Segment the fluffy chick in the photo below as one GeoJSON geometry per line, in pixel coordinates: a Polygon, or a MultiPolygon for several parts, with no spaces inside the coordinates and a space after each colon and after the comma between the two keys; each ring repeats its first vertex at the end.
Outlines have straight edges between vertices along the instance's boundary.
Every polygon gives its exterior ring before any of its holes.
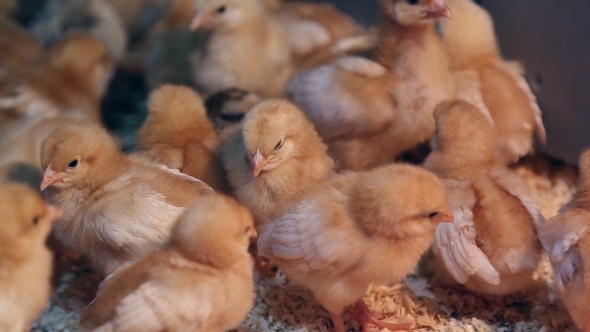
{"type": "Polygon", "coordinates": [[[458,91],[469,98],[478,95],[483,102],[482,111],[490,114],[493,120],[496,137],[496,149],[500,162],[508,164],[516,161],[533,150],[534,135],[544,144],[546,140],[546,134],[538,104],[534,95],[525,79],[521,65],[517,62],[504,60],[501,55],[496,38],[492,18],[486,10],[470,0],[448,0],[454,19],[441,22],[441,31],[452,69],[460,81],[456,85],[465,91],[458,91]]]}
{"type": "Polygon", "coordinates": [[[54,226],[55,237],[64,245],[90,257],[100,271],[108,274],[125,262],[142,257],[167,240],[174,220],[187,207],[199,201],[203,196],[212,192],[211,188],[202,182],[191,177],[156,166],[145,165],[122,154],[114,138],[100,125],[84,121],[73,121],[55,129],[42,143],[41,154],[41,164],[44,171],[41,188],[48,200],[64,209],[64,216],[54,226]]]}
{"type": "Polygon", "coordinates": [[[45,246],[45,241],[51,229],[52,222],[61,216],[61,211],[57,208],[44,202],[39,193],[29,187],[18,184],[1,184],[0,189],[0,208],[2,215],[0,225],[0,291],[2,295],[0,299],[0,331],[23,331],[28,330],[29,325],[37,318],[48,302],[51,288],[50,279],[52,268],[52,256],[50,250],[45,246]]]}
{"type": "Polygon", "coordinates": [[[224,331],[235,327],[244,319],[254,303],[253,261],[247,251],[250,238],[256,236],[251,215],[247,209],[230,198],[219,195],[210,195],[186,210],[179,218],[172,232],[171,240],[164,248],[153,253],[132,265],[120,269],[104,281],[94,301],[83,311],[80,324],[83,331],[224,331]]]}
{"type": "Polygon", "coordinates": [[[268,12],[262,0],[195,0],[197,13],[191,24],[191,30],[207,26],[213,30],[212,34],[203,50],[197,51],[193,57],[194,73],[195,81],[198,87],[207,93],[214,93],[224,89],[235,87],[253,92],[263,97],[277,97],[283,95],[286,86],[293,72],[293,67],[289,42],[281,26],[268,12]]]}
{"type": "Polygon", "coordinates": [[[207,116],[203,102],[200,96],[189,87],[170,85],[165,85],[151,93],[148,102],[149,116],[139,131],[137,141],[138,153],[157,163],[163,164],[172,169],[177,169],[181,172],[201,180],[217,190],[225,189],[227,185],[225,182],[220,153],[220,140],[207,116]]]}
{"type": "Polygon", "coordinates": [[[333,168],[333,161],[327,154],[327,149],[304,114],[293,104],[284,100],[275,99],[262,102],[254,107],[244,119],[242,132],[236,132],[225,145],[223,155],[223,163],[228,175],[228,179],[236,198],[253,212],[257,230],[261,229],[265,224],[283,214],[305,195],[311,188],[331,175],[333,168]]]}
{"type": "Polygon", "coordinates": [[[211,95],[205,100],[205,106],[207,110],[207,114],[219,135],[223,139],[229,136],[233,133],[241,128],[242,121],[247,113],[257,104],[263,99],[254,93],[235,88],[230,88],[211,95]]]}
{"type": "Polygon", "coordinates": [[[529,192],[530,191],[523,179],[497,162],[493,153],[494,137],[493,127],[476,107],[466,102],[459,100],[441,103],[435,111],[437,130],[434,139],[433,150],[423,165],[443,179],[448,191],[451,206],[456,222],[452,225],[439,225],[433,247],[436,257],[434,261],[435,269],[443,282],[447,284],[458,282],[474,292],[502,295],[525,290],[533,285],[533,275],[543,251],[536,234],[535,224],[544,220],[529,192]]]}
{"type": "Polygon", "coordinates": [[[569,202],[559,210],[558,214],[538,226],[539,237],[549,255],[555,274],[556,289],[566,306],[576,325],[584,332],[590,331],[590,307],[588,300],[590,293],[590,274],[587,267],[590,261],[590,178],[590,150],[586,150],[581,154],[579,164],[580,174],[577,191],[569,202]]]}
{"type": "Polygon", "coordinates": [[[275,262],[291,281],[310,289],[318,300],[333,316],[336,331],[345,331],[340,315],[345,307],[360,299],[366,292],[370,283],[398,283],[413,270],[424,252],[429,248],[438,222],[453,222],[443,183],[433,174],[415,166],[399,164],[393,164],[364,172],[346,172],[336,176],[299,203],[287,213],[272,222],[260,234],[258,241],[259,254],[275,262]]]}
{"type": "Polygon", "coordinates": [[[362,170],[392,162],[401,153],[427,140],[432,136],[435,127],[432,112],[438,103],[453,96],[452,82],[444,48],[433,26],[439,18],[451,16],[444,0],[423,0],[409,2],[405,0],[380,0],[380,35],[373,61],[358,57],[344,57],[331,64],[299,74],[291,82],[288,89],[292,98],[306,113],[315,125],[319,133],[329,147],[329,152],[340,169],[362,170]]]}

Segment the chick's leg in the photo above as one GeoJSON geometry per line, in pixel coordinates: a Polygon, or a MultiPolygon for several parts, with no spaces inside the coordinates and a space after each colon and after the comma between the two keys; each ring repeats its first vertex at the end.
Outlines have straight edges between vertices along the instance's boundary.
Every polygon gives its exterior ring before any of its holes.
{"type": "Polygon", "coordinates": [[[369,326],[373,325],[381,329],[385,328],[391,331],[405,330],[409,330],[413,325],[408,323],[402,324],[396,324],[386,323],[374,318],[366,305],[362,299],[361,299],[356,302],[355,307],[352,314],[355,319],[360,323],[362,327],[365,332],[369,331],[369,326]]]}
{"type": "Polygon", "coordinates": [[[333,320],[334,326],[334,332],[346,332],[346,330],[340,312],[333,312],[329,313],[331,314],[333,320]]]}

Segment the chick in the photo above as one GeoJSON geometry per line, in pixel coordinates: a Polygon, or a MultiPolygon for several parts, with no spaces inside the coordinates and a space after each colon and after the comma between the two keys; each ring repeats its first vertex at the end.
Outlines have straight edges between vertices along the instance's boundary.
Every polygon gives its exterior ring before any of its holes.
{"type": "Polygon", "coordinates": [[[434,138],[433,151],[424,162],[424,167],[443,179],[448,191],[451,206],[456,222],[452,225],[439,225],[433,247],[436,258],[434,262],[435,269],[441,280],[446,284],[457,282],[474,292],[503,295],[524,290],[534,285],[533,274],[543,251],[535,231],[535,223],[541,223],[544,219],[531,196],[524,180],[497,162],[493,153],[494,137],[493,127],[475,106],[463,101],[458,100],[441,103],[435,111],[437,130],[434,138]]]}
{"type": "Polygon", "coordinates": [[[443,46],[433,26],[439,18],[451,16],[443,0],[422,0],[418,1],[396,0],[380,0],[381,21],[379,42],[373,57],[375,61],[357,57],[344,57],[331,64],[297,75],[290,84],[288,90],[295,103],[301,106],[316,127],[320,135],[329,147],[329,153],[334,159],[338,169],[362,170],[392,162],[401,153],[427,140],[432,136],[435,127],[432,112],[438,103],[451,97],[453,93],[452,80],[443,46]]]}
{"type": "Polygon", "coordinates": [[[203,50],[195,52],[193,59],[195,81],[199,89],[207,93],[214,93],[225,89],[234,87],[253,92],[263,97],[276,97],[281,96],[293,72],[293,67],[289,42],[280,24],[268,12],[262,0],[195,0],[197,13],[191,24],[191,29],[197,29],[203,27],[208,27],[214,30],[203,50]]]}
{"type": "Polygon", "coordinates": [[[148,103],[149,115],[139,132],[137,140],[138,153],[157,163],[163,164],[172,169],[178,169],[182,172],[203,181],[216,190],[226,189],[220,153],[220,140],[207,116],[203,102],[200,96],[188,87],[171,85],[165,85],[150,94],[148,103]]]}
{"type": "Polygon", "coordinates": [[[93,302],[83,311],[80,324],[83,331],[224,331],[235,327],[244,320],[254,303],[253,261],[247,251],[250,238],[256,236],[251,215],[247,209],[230,198],[219,195],[210,195],[189,208],[180,216],[173,229],[170,241],[166,246],[133,264],[120,269],[106,279],[93,302]]]}
{"type": "Polygon", "coordinates": [[[40,195],[31,188],[18,184],[1,184],[0,189],[0,208],[2,215],[0,225],[0,294],[0,331],[25,331],[45,307],[49,299],[51,287],[50,283],[52,255],[49,249],[45,246],[45,241],[51,229],[52,222],[61,216],[61,211],[57,208],[44,202],[40,195]]]}
{"type": "Polygon", "coordinates": [[[12,80],[16,80],[26,73],[30,66],[41,59],[45,54],[45,50],[38,40],[19,26],[11,21],[0,17],[0,49],[4,50],[0,54],[0,95],[4,95],[4,89],[9,86],[12,80]]]}
{"type": "Polygon", "coordinates": [[[240,130],[242,121],[247,113],[257,104],[263,100],[254,93],[234,88],[230,88],[211,95],[205,101],[205,106],[207,110],[207,114],[215,129],[222,139],[230,136],[235,131],[240,130]]]}
{"type": "Polygon", "coordinates": [[[41,144],[41,164],[44,171],[41,187],[47,199],[64,210],[64,216],[53,226],[56,239],[66,246],[90,257],[99,271],[108,274],[126,262],[142,257],[167,240],[174,220],[187,207],[195,203],[211,192],[211,188],[202,182],[186,175],[171,172],[156,166],[145,165],[122,154],[115,140],[100,125],[85,121],[73,121],[55,129],[41,144]]]}
{"type": "Polygon", "coordinates": [[[546,140],[546,134],[541,115],[536,99],[524,77],[522,66],[518,62],[504,60],[501,55],[496,38],[492,19],[485,9],[470,0],[448,0],[454,19],[441,22],[441,30],[452,70],[460,75],[461,84],[468,94],[481,96],[485,109],[492,117],[496,134],[496,150],[501,163],[508,164],[516,161],[533,150],[534,135],[544,144],[546,140]]]}
{"type": "Polygon", "coordinates": [[[34,35],[47,45],[51,45],[71,33],[86,33],[93,36],[106,44],[111,56],[117,60],[121,59],[125,53],[127,48],[127,34],[119,16],[107,0],[49,0],[36,20],[32,23],[31,30],[34,35]]]}
{"type": "Polygon", "coordinates": [[[326,152],[326,147],[304,114],[293,104],[284,100],[275,99],[262,102],[254,107],[245,117],[242,132],[237,132],[224,147],[223,156],[223,163],[228,175],[228,179],[236,198],[250,209],[254,217],[256,227],[259,231],[268,222],[285,213],[313,187],[331,175],[333,168],[333,162],[326,152]]]}
{"type": "MultiPolygon", "coordinates": [[[[259,254],[274,261],[291,281],[311,289],[316,298],[332,315],[337,332],[345,331],[340,315],[345,307],[357,301],[364,307],[361,298],[371,283],[398,283],[413,270],[424,252],[428,249],[432,241],[435,228],[439,222],[453,222],[443,183],[433,174],[415,166],[399,164],[393,164],[364,172],[346,172],[331,179],[285,214],[272,222],[261,232],[258,241],[259,254]]],[[[376,321],[367,322],[368,317],[361,317],[361,323],[369,323],[384,327],[388,327],[376,321]]],[[[407,329],[411,327],[403,324],[397,327],[407,329]]]]}
{"type": "Polygon", "coordinates": [[[545,222],[537,225],[539,237],[549,255],[554,270],[556,289],[566,306],[576,325],[584,332],[590,331],[590,307],[588,300],[590,293],[590,276],[586,267],[590,259],[590,206],[589,202],[590,176],[590,150],[585,150],[580,157],[579,166],[580,174],[577,191],[569,202],[559,210],[558,214],[545,222]]]}

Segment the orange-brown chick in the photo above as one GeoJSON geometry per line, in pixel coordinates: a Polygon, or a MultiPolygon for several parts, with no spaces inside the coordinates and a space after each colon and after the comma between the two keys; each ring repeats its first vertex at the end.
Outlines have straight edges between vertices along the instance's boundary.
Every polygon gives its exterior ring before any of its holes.
{"type": "Polygon", "coordinates": [[[538,226],[538,235],[549,255],[555,275],[556,290],[566,306],[570,315],[578,328],[585,332],[590,332],[590,305],[588,301],[590,294],[590,273],[587,267],[590,261],[590,150],[586,150],[580,155],[579,166],[580,173],[577,191],[569,202],[559,210],[558,214],[538,226]]]}
{"type": "Polygon", "coordinates": [[[29,187],[18,184],[1,184],[0,189],[0,209],[2,213],[0,224],[0,291],[2,295],[0,299],[0,331],[25,331],[38,316],[47,304],[49,299],[51,287],[50,278],[52,271],[52,254],[45,244],[46,239],[51,229],[52,222],[61,216],[61,211],[57,208],[44,202],[39,193],[29,187]]]}
{"type": "Polygon", "coordinates": [[[326,147],[304,114],[293,104],[285,100],[273,99],[258,104],[246,115],[241,133],[236,133],[224,147],[223,162],[228,175],[228,179],[236,198],[250,209],[254,217],[257,230],[261,229],[265,224],[284,213],[305,196],[310,189],[331,175],[333,168],[333,162],[326,152],[326,147]]]}
{"type": "Polygon", "coordinates": [[[440,225],[437,229],[433,248],[437,258],[434,262],[436,271],[445,284],[458,282],[474,292],[502,295],[525,290],[534,285],[533,276],[542,253],[542,248],[535,231],[535,224],[544,220],[524,180],[514,173],[498,163],[493,152],[494,140],[493,127],[477,108],[466,102],[458,100],[441,103],[435,111],[437,129],[433,142],[433,151],[424,162],[424,167],[438,175],[445,183],[455,221],[453,225],[440,225]]]}
{"type": "MultiPolygon", "coordinates": [[[[418,167],[400,164],[393,164],[364,172],[345,172],[334,177],[261,231],[258,241],[258,254],[275,262],[291,281],[311,289],[316,298],[333,316],[336,331],[345,331],[340,315],[345,307],[357,301],[361,301],[371,283],[398,283],[414,269],[424,252],[429,248],[433,238],[435,228],[439,222],[452,222],[453,218],[443,183],[433,174],[418,167]]],[[[401,325],[400,328],[409,329],[409,325],[401,325]]]]}
{"type": "Polygon", "coordinates": [[[170,242],[166,246],[133,264],[118,270],[105,280],[94,301],[83,311],[80,324],[83,331],[130,331],[134,330],[149,331],[224,331],[235,327],[244,319],[254,303],[253,261],[247,250],[250,238],[256,236],[251,215],[248,210],[233,199],[216,194],[205,198],[185,211],[179,218],[172,233],[170,242]]]}
{"type": "Polygon", "coordinates": [[[201,181],[180,173],[141,163],[123,154],[114,138],[102,126],[86,121],[73,121],[57,127],[43,142],[41,149],[41,164],[44,171],[41,188],[48,200],[63,209],[65,216],[55,223],[54,232],[57,239],[67,247],[89,256],[98,270],[107,274],[127,262],[145,256],[157,246],[167,241],[174,220],[186,208],[212,192],[211,188],[201,181]]]}
{"type": "Polygon", "coordinates": [[[482,112],[489,112],[494,124],[495,136],[495,148],[500,162],[504,164],[512,163],[532,151],[535,136],[544,144],[546,140],[546,133],[536,99],[525,79],[522,66],[517,62],[504,60],[501,55],[496,38],[492,19],[486,10],[471,0],[448,0],[454,19],[442,22],[441,31],[452,70],[461,81],[456,84],[467,90],[462,93],[468,96],[478,96],[483,101],[482,112]]]}
{"type": "Polygon", "coordinates": [[[306,113],[329,148],[329,152],[339,169],[361,170],[393,162],[399,154],[431,138],[435,128],[432,112],[438,103],[453,96],[452,81],[443,45],[433,26],[437,20],[450,15],[444,0],[422,0],[410,3],[404,0],[381,0],[380,5],[381,19],[378,44],[374,56],[374,61],[358,57],[343,57],[330,64],[296,75],[290,84],[288,90],[294,100],[306,113]]]}
{"type": "Polygon", "coordinates": [[[137,140],[138,153],[157,163],[163,164],[172,169],[177,169],[181,172],[201,180],[217,190],[227,190],[227,185],[221,164],[220,147],[220,140],[208,117],[201,97],[191,89],[183,86],[165,85],[151,93],[148,102],[149,115],[139,132],[137,140]]]}

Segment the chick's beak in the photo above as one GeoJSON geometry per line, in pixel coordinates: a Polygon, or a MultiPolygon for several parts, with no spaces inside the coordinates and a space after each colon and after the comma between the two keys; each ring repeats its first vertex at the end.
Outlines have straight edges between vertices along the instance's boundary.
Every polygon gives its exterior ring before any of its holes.
{"type": "Polygon", "coordinates": [[[53,169],[51,164],[49,164],[45,170],[43,174],[43,176],[40,187],[40,190],[43,191],[48,187],[55,183],[60,181],[62,180],[64,175],[62,174],[56,173],[53,169]]]}
{"type": "Polygon", "coordinates": [[[260,150],[257,149],[256,152],[252,158],[251,162],[252,172],[255,178],[258,176],[267,163],[267,159],[261,154],[260,150]]]}
{"type": "Polygon", "coordinates": [[[210,24],[211,20],[208,16],[203,13],[199,11],[197,11],[194,16],[189,26],[190,31],[195,31],[210,24]]]}
{"type": "Polygon", "coordinates": [[[443,222],[450,223],[454,223],[454,217],[452,213],[450,212],[442,212],[431,218],[432,222],[437,223],[443,222]]]}
{"type": "Polygon", "coordinates": [[[255,228],[251,226],[250,225],[247,229],[247,232],[248,238],[253,239],[257,237],[257,232],[255,228]]]}
{"type": "Polygon", "coordinates": [[[438,18],[445,17],[450,19],[452,16],[451,12],[444,0],[432,0],[431,4],[430,5],[424,12],[426,18],[438,18]]]}
{"type": "Polygon", "coordinates": [[[47,203],[46,207],[47,211],[47,215],[43,218],[43,222],[44,221],[51,223],[59,219],[63,216],[63,211],[58,207],[47,203]]]}

